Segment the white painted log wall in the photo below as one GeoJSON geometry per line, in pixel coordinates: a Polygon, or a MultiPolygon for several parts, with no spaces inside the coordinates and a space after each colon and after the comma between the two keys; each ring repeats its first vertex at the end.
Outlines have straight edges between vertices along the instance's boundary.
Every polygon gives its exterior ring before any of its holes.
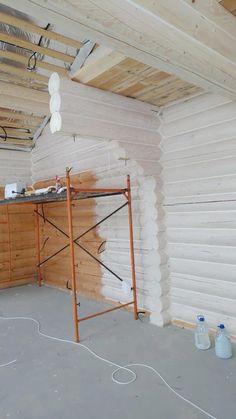
{"type": "Polygon", "coordinates": [[[170,264],[171,296],[171,313],[172,319],[178,319],[189,322],[194,322],[197,314],[204,313],[212,327],[216,326],[218,322],[224,321],[232,333],[236,334],[236,102],[210,94],[203,94],[191,100],[164,108],[162,116],[162,125],[160,130],[163,136],[161,146],[163,153],[162,157],[165,203],[167,230],[168,252],[170,264]]]}
{"type": "Polygon", "coordinates": [[[8,150],[0,149],[0,186],[4,186],[7,184],[19,181],[25,182],[26,184],[31,185],[31,159],[30,152],[17,151],[13,150],[8,150]]]}
{"type": "MultiPolygon", "coordinates": [[[[138,297],[139,307],[149,310],[151,314],[151,321],[156,324],[161,325],[169,321],[168,272],[166,266],[164,214],[162,207],[163,196],[161,192],[162,183],[160,178],[161,168],[159,161],[161,152],[159,148],[160,136],[157,131],[160,124],[152,106],[107,92],[70,82],[63,81],[61,88],[63,92],[62,96],[70,108],[70,112],[75,113],[72,119],[67,110],[67,106],[62,104],[64,109],[62,113],[63,131],[52,135],[47,127],[42,136],[37,140],[36,146],[32,153],[32,172],[33,182],[50,178],[56,175],[64,175],[66,166],[73,166],[73,174],[91,170],[97,175],[97,186],[123,186],[128,172],[131,176],[133,201],[134,228],[138,297]],[[76,102],[76,107],[71,106],[76,102]],[[76,101],[74,96],[76,92],[76,101]]],[[[100,235],[107,241],[106,250],[102,255],[103,260],[112,267],[129,282],[131,276],[127,216],[125,209],[99,228],[100,235]]],[[[102,292],[105,297],[119,301],[125,301],[127,297],[123,291],[119,282],[104,271],[102,292]]],[[[98,220],[121,202],[121,199],[104,198],[97,201],[97,216],[98,220]]]]}

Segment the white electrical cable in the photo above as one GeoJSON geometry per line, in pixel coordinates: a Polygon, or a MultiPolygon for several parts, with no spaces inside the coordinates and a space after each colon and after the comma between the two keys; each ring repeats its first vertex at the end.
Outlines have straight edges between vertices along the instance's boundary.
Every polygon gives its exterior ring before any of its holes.
{"type": "MultiPolygon", "coordinates": [[[[38,334],[48,339],[61,342],[68,343],[78,346],[86,350],[96,358],[110,365],[112,365],[117,368],[113,372],[111,377],[113,382],[120,385],[127,385],[132,383],[136,380],[137,376],[135,372],[130,369],[130,367],[141,367],[146,368],[153,372],[160,378],[170,391],[174,393],[178,397],[207,416],[212,419],[217,419],[217,417],[212,415],[211,414],[180,394],[171,387],[159,372],[154,368],[146,364],[139,363],[135,363],[124,365],[126,366],[121,366],[107,359],[100,356],[88,347],[86,345],[69,340],[56,337],[48,335],[42,332],[41,331],[41,327],[39,321],[33,318],[29,317],[0,317],[0,320],[29,320],[33,322],[37,325],[38,334]],[[130,380],[124,382],[119,380],[115,378],[115,375],[122,370],[130,373],[132,377],[130,380]]],[[[6,364],[0,365],[0,367],[9,365],[17,361],[15,360],[6,364]]]]}
{"type": "Polygon", "coordinates": [[[3,364],[0,364],[0,368],[3,367],[9,366],[10,365],[16,362],[18,360],[14,360],[7,363],[3,364]]]}

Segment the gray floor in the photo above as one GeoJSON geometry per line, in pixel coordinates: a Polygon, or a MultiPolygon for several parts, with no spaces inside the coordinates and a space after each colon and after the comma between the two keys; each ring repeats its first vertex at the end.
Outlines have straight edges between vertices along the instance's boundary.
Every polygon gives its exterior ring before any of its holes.
{"type": "MultiPolygon", "coordinates": [[[[179,399],[166,388],[159,378],[149,371],[139,367],[135,370],[138,375],[137,381],[129,386],[120,386],[111,382],[112,367],[97,360],[83,349],[72,345],[50,341],[37,335],[35,325],[27,321],[10,321],[0,320],[0,364],[16,358],[17,364],[0,369],[0,418],[29,419],[119,419],[199,419],[207,417],[179,399]]],[[[144,322],[134,321],[130,313],[121,310],[81,324],[82,342],[102,356],[121,364],[134,363],[146,363],[157,369],[174,388],[184,396],[190,399],[219,419],[236,419],[236,378],[235,374],[236,358],[225,361],[216,358],[213,349],[203,352],[194,349],[192,332],[170,327],[161,329],[144,322]]],[[[39,320],[45,333],[64,338],[71,338],[73,333],[71,314],[70,294],[45,287],[25,286],[0,291],[0,316],[30,316],[39,320]]],[[[95,311],[105,305],[87,300],[81,298],[81,312],[85,314],[95,311]]]]}

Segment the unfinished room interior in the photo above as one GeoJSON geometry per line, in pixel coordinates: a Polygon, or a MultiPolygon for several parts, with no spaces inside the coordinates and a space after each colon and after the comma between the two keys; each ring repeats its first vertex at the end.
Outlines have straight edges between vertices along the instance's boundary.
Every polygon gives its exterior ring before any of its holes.
{"type": "Polygon", "coordinates": [[[0,386],[0,418],[25,419],[236,419],[236,130],[236,0],[3,0],[0,4],[0,386]]]}

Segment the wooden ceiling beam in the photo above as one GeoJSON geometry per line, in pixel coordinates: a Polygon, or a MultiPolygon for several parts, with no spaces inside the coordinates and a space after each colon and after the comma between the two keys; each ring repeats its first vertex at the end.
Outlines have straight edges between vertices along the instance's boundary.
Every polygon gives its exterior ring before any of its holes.
{"type": "Polygon", "coordinates": [[[27,124],[21,121],[13,120],[15,121],[10,121],[7,119],[1,118],[1,115],[0,117],[0,126],[11,128],[26,129],[31,130],[31,132],[34,132],[38,125],[39,124],[30,125],[32,124],[28,123],[27,124]]]}
{"type": "Polygon", "coordinates": [[[88,83],[100,75],[126,59],[126,58],[123,54],[102,46],[98,46],[88,57],[82,67],[71,75],[72,80],[77,81],[84,83],[88,83]]]}
{"type": "Polygon", "coordinates": [[[236,10],[236,1],[234,0],[218,0],[221,5],[231,12],[234,12],[232,11],[236,10]]]}
{"type": "Polygon", "coordinates": [[[6,132],[8,137],[12,137],[16,138],[23,139],[33,138],[33,134],[30,132],[24,132],[23,130],[21,131],[15,128],[16,129],[6,127],[6,129],[0,122],[0,136],[3,137],[4,137],[4,132],[1,127],[2,127],[2,125],[6,132]]]}
{"type": "MultiPolygon", "coordinates": [[[[26,70],[27,70],[28,62],[29,61],[28,57],[16,53],[11,51],[5,50],[0,50],[0,57],[4,58],[20,63],[24,65],[26,70]]],[[[60,75],[64,77],[66,77],[68,73],[68,71],[64,68],[57,65],[52,64],[39,60],[37,60],[36,64],[36,68],[38,67],[50,72],[56,72],[60,75]]]]}
{"type": "MultiPolygon", "coordinates": [[[[13,73],[13,74],[0,71],[0,81],[10,83],[12,83],[12,85],[16,85],[24,87],[28,87],[30,84],[30,87],[41,91],[45,91],[47,90],[47,86],[45,82],[40,81],[33,79],[28,79],[26,78],[13,73]]],[[[14,63],[15,67],[17,66],[14,63]]]]}
{"type": "Polygon", "coordinates": [[[0,22],[16,27],[26,32],[36,33],[45,38],[67,45],[76,49],[78,49],[83,45],[82,42],[73,39],[63,35],[53,32],[52,31],[43,29],[40,27],[22,19],[14,17],[15,16],[8,15],[4,13],[0,13],[0,22]]]}
{"type": "Polygon", "coordinates": [[[42,121],[42,117],[37,121],[36,121],[33,119],[11,119],[4,119],[4,117],[0,115],[0,123],[2,124],[4,123],[5,125],[10,127],[12,124],[12,127],[19,127],[19,128],[23,127],[28,127],[32,129],[33,130],[35,130],[41,122],[42,121]]]}
{"type": "Polygon", "coordinates": [[[41,103],[48,105],[49,99],[49,95],[47,92],[43,92],[38,90],[20,86],[9,84],[11,83],[1,82],[0,80],[0,95],[6,95],[23,99],[24,100],[29,100],[41,103]]]}
{"type": "Polygon", "coordinates": [[[32,114],[32,110],[31,109],[31,113],[25,114],[27,113],[22,113],[12,111],[14,110],[8,109],[2,109],[1,107],[0,112],[0,118],[6,119],[10,121],[16,122],[20,121],[23,123],[27,123],[33,125],[31,126],[36,126],[41,123],[42,119],[43,118],[32,114]]]}
{"type": "Polygon", "coordinates": [[[8,34],[0,32],[0,41],[8,43],[15,46],[24,48],[25,49],[30,51],[39,53],[43,55],[49,56],[56,59],[66,63],[70,64],[73,62],[74,58],[73,56],[46,47],[40,46],[36,44],[8,34]]]}
{"type": "Polygon", "coordinates": [[[47,85],[48,81],[48,77],[36,73],[31,71],[6,64],[1,63],[1,71],[6,73],[8,74],[12,74],[24,79],[31,80],[39,81],[40,82],[47,85]]]}
{"type": "Polygon", "coordinates": [[[49,105],[44,103],[37,102],[32,100],[27,100],[23,99],[20,97],[14,97],[6,95],[0,95],[0,107],[5,108],[11,109],[17,111],[21,111],[30,113],[31,112],[32,112],[37,115],[46,116],[49,112],[49,105]]]}
{"type": "MultiPolygon", "coordinates": [[[[31,147],[33,143],[33,141],[31,140],[20,140],[17,138],[8,138],[6,141],[2,138],[0,138],[0,144],[5,145],[6,148],[8,144],[9,145],[18,145],[27,147],[31,147]]],[[[14,149],[13,147],[12,149],[14,149]]]]}
{"type": "Polygon", "coordinates": [[[88,0],[79,2],[75,0],[66,1],[46,0],[43,3],[39,0],[32,1],[28,0],[1,0],[4,4],[40,18],[47,16],[49,21],[60,26],[63,30],[92,39],[139,61],[158,69],[175,75],[189,82],[216,93],[236,99],[236,54],[231,52],[235,51],[236,45],[235,28],[235,18],[229,13],[215,0],[199,0],[194,2],[190,0],[169,0],[163,1],[141,0],[88,0]],[[180,10],[184,11],[180,17],[180,10]]]}

